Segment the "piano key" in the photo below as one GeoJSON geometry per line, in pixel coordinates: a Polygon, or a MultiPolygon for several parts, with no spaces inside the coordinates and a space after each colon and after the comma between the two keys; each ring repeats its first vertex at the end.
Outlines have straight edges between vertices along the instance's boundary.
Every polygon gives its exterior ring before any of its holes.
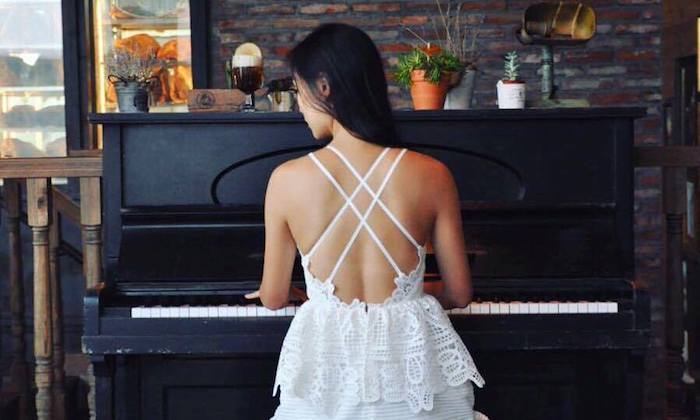
{"type": "MultiPolygon", "coordinates": [[[[618,302],[611,301],[601,302],[473,302],[465,308],[455,308],[444,311],[447,314],[453,316],[478,315],[496,315],[500,316],[544,314],[548,315],[614,313],[619,311],[618,302]]],[[[131,308],[130,313],[132,318],[222,318],[245,317],[293,317],[296,313],[299,306],[291,305],[275,310],[271,310],[262,306],[256,305],[180,306],[165,307],[157,305],[150,307],[140,306],[131,308]]]]}

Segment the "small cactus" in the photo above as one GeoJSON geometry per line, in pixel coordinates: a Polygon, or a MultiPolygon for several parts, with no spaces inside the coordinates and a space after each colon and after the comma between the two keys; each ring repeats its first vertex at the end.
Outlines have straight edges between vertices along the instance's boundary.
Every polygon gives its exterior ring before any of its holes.
{"type": "Polygon", "coordinates": [[[505,55],[504,71],[505,75],[504,80],[517,81],[519,76],[518,69],[520,65],[518,62],[518,53],[515,51],[511,51],[505,55]]]}

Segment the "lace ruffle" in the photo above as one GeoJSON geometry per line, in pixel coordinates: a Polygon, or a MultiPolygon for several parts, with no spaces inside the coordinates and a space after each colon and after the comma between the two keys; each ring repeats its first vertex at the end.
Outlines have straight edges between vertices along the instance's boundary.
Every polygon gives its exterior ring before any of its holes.
{"type": "Polygon", "coordinates": [[[432,409],[434,395],[445,390],[447,386],[456,386],[470,380],[482,388],[485,382],[478,371],[466,347],[451,325],[441,306],[433,296],[423,295],[418,298],[385,304],[368,304],[359,301],[340,305],[324,300],[308,300],[300,309],[293,320],[282,347],[273,394],[281,387],[285,392],[307,400],[317,411],[332,415],[341,402],[360,403],[381,400],[389,402],[406,401],[412,413],[432,409]]]}

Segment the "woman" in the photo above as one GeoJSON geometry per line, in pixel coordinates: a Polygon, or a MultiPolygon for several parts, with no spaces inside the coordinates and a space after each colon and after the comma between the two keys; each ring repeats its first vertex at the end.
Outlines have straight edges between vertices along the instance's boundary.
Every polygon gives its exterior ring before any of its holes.
{"type": "Polygon", "coordinates": [[[473,295],[465,253],[458,196],[451,173],[441,162],[422,154],[401,148],[393,122],[381,58],[373,42],[363,31],[345,24],[327,24],[316,29],[291,51],[288,57],[299,92],[299,107],[315,139],[330,139],[328,146],[278,166],[270,177],[265,202],[265,251],[263,280],[259,291],[248,296],[259,297],[265,306],[274,310],[288,304],[291,274],[297,250],[300,254],[309,298],[298,310],[282,346],[275,385],[283,390],[274,419],[473,419],[473,382],[481,387],[485,384],[469,353],[450,323],[442,308],[465,307],[473,295]],[[423,284],[427,240],[432,242],[443,281],[435,284],[423,284]]]}

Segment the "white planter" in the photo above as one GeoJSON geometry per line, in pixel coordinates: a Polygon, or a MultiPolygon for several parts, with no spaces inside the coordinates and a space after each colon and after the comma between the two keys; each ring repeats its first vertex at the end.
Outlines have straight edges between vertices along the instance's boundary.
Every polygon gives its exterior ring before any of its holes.
{"type": "Polygon", "coordinates": [[[500,109],[521,109],[525,108],[526,88],[526,84],[522,82],[518,83],[504,83],[501,79],[497,83],[497,87],[498,105],[500,109]]]}

